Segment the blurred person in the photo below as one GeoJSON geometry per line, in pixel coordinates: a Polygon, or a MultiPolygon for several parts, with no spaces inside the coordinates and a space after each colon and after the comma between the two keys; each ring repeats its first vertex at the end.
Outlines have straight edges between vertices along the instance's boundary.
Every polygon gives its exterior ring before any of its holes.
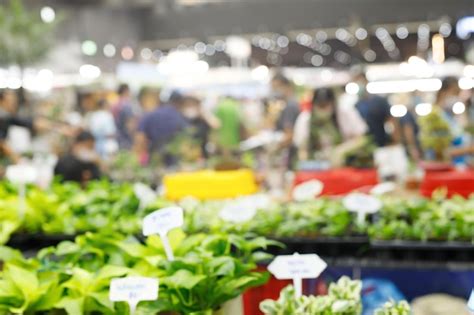
{"type": "Polygon", "coordinates": [[[415,97],[412,104],[407,106],[407,112],[404,116],[399,118],[401,140],[404,146],[406,151],[411,159],[416,162],[420,160],[423,154],[421,145],[419,140],[419,136],[420,128],[418,123],[416,114],[413,111],[415,105],[419,103],[415,97]]]}
{"type": "Polygon", "coordinates": [[[16,162],[19,160],[19,156],[14,151],[7,143],[7,138],[10,127],[15,126],[25,127],[31,134],[38,131],[51,130],[67,135],[71,134],[70,128],[64,124],[55,124],[49,120],[42,117],[28,118],[20,117],[18,114],[18,97],[15,91],[9,90],[0,90],[0,145],[3,152],[12,162],[16,162]]]}
{"type": "Polygon", "coordinates": [[[177,92],[173,92],[168,102],[160,105],[154,110],[145,114],[141,119],[139,123],[137,132],[135,136],[135,142],[134,147],[142,163],[148,163],[151,154],[161,154],[164,160],[165,166],[174,166],[177,162],[177,157],[167,151],[167,147],[174,139],[178,134],[186,128],[187,122],[180,110],[184,96],[177,92]]]}
{"type": "Polygon", "coordinates": [[[275,129],[284,133],[283,147],[289,148],[292,146],[293,130],[296,120],[300,112],[298,102],[295,93],[293,84],[291,81],[281,74],[277,74],[272,78],[271,85],[274,98],[284,102],[284,106],[277,119],[275,125],[275,129]]]}
{"type": "Polygon", "coordinates": [[[219,122],[219,126],[216,130],[216,143],[219,149],[227,153],[237,150],[242,138],[242,124],[239,103],[234,99],[226,96],[219,101],[215,109],[214,113],[219,122]]]}
{"type": "Polygon", "coordinates": [[[115,138],[116,136],[116,128],[114,119],[109,110],[109,105],[106,99],[102,99],[97,102],[95,107],[91,111],[88,118],[88,124],[87,129],[91,132],[95,139],[95,145],[96,151],[101,158],[106,158],[111,154],[117,151],[118,145],[115,138]]]}
{"type": "Polygon", "coordinates": [[[59,159],[54,169],[54,173],[56,176],[60,176],[61,180],[66,181],[74,181],[84,185],[91,180],[99,179],[101,175],[100,167],[101,163],[100,158],[95,151],[95,137],[89,132],[83,131],[77,135],[71,148],[70,151],[59,159]]]}
{"type": "Polygon", "coordinates": [[[455,114],[453,110],[455,104],[461,102],[460,93],[461,91],[458,84],[458,79],[453,77],[448,77],[443,79],[441,88],[438,92],[436,98],[435,106],[439,106],[442,110],[442,115],[444,119],[448,124],[453,138],[452,146],[449,152],[450,156],[453,157],[453,162],[456,164],[466,164],[468,156],[474,154],[474,147],[469,144],[467,140],[464,128],[467,126],[467,113],[465,112],[461,114],[455,114]]]}
{"type": "Polygon", "coordinates": [[[120,149],[129,149],[132,147],[133,139],[133,135],[136,129],[136,119],[131,98],[130,87],[126,84],[121,84],[118,89],[117,92],[119,99],[117,103],[113,105],[111,110],[116,123],[117,131],[117,138],[120,149]]]}
{"type": "Polygon", "coordinates": [[[311,109],[303,112],[299,115],[295,126],[294,143],[300,150],[300,157],[303,159],[313,159],[317,155],[322,154],[327,156],[332,162],[333,166],[339,166],[343,164],[346,152],[352,151],[362,146],[365,142],[365,134],[367,130],[367,126],[354,107],[343,107],[338,104],[334,90],[327,88],[322,88],[314,91],[311,104],[311,109]]]}
{"type": "Polygon", "coordinates": [[[159,103],[159,97],[160,93],[156,90],[148,87],[143,87],[140,91],[138,95],[138,99],[142,114],[145,114],[151,112],[156,109],[159,103]]]}
{"type": "Polygon", "coordinates": [[[355,80],[359,87],[359,98],[355,106],[366,123],[367,124],[369,133],[378,147],[386,146],[394,142],[398,142],[399,138],[399,129],[390,113],[390,105],[386,99],[377,95],[370,95],[367,91],[366,87],[368,82],[364,74],[359,74],[355,80]],[[391,125],[393,130],[392,136],[386,131],[385,126],[387,124],[391,125]]]}
{"type": "Polygon", "coordinates": [[[209,141],[209,135],[212,128],[218,127],[215,123],[212,117],[210,117],[204,113],[201,105],[201,101],[196,97],[190,96],[183,97],[181,110],[183,115],[187,121],[188,126],[191,137],[197,142],[201,150],[201,156],[207,159],[209,155],[207,148],[207,145],[209,141]]]}

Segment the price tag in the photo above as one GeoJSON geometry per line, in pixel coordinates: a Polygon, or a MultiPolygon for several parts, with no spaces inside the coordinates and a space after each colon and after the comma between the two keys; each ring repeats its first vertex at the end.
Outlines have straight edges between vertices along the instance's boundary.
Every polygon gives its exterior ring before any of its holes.
{"type": "Polygon", "coordinates": [[[155,234],[159,234],[162,240],[166,253],[169,261],[174,260],[173,253],[167,235],[168,232],[172,229],[180,227],[183,225],[184,221],[183,209],[180,207],[168,207],[156,211],[148,215],[144,218],[143,225],[143,234],[147,236],[155,234]]]}
{"type": "Polygon", "coordinates": [[[252,206],[245,203],[237,203],[235,204],[229,204],[222,209],[219,214],[221,218],[225,221],[235,223],[240,223],[245,222],[251,220],[255,216],[256,212],[256,207],[252,206]]]}
{"type": "Polygon", "coordinates": [[[277,256],[268,267],[268,269],[278,280],[293,279],[295,290],[297,297],[302,296],[302,279],[313,278],[317,278],[327,267],[327,263],[321,259],[317,254],[305,254],[301,255],[296,253],[292,255],[285,255],[277,256]]]}
{"type": "Polygon", "coordinates": [[[471,313],[472,314],[474,314],[474,288],[471,292],[471,293],[467,306],[471,313]]]}
{"type": "Polygon", "coordinates": [[[36,181],[37,177],[37,170],[33,166],[27,165],[12,165],[7,167],[6,172],[6,176],[8,179],[10,181],[17,184],[23,184],[32,183],[36,181]]]}
{"type": "Polygon", "coordinates": [[[114,302],[124,301],[128,303],[132,314],[135,313],[137,305],[140,301],[153,301],[158,299],[159,280],[155,278],[137,277],[127,277],[125,278],[120,278],[112,279],[110,284],[109,299],[114,302]]]}
{"type": "Polygon", "coordinates": [[[372,213],[378,212],[382,207],[382,202],[377,198],[366,194],[360,193],[351,193],[343,199],[343,205],[350,211],[357,213],[357,219],[360,225],[365,221],[366,215],[372,213]]]}
{"type": "Polygon", "coordinates": [[[373,195],[381,195],[394,191],[396,188],[396,184],[393,182],[386,182],[378,184],[371,189],[370,192],[373,195]]]}
{"type": "Polygon", "coordinates": [[[295,201],[305,201],[312,200],[316,197],[320,195],[323,191],[324,185],[321,181],[315,179],[303,183],[296,186],[293,190],[292,196],[295,201]]]}
{"type": "Polygon", "coordinates": [[[147,206],[155,201],[157,197],[157,195],[149,186],[142,183],[135,183],[134,186],[134,192],[136,196],[140,201],[140,207],[143,208],[147,206]]]}

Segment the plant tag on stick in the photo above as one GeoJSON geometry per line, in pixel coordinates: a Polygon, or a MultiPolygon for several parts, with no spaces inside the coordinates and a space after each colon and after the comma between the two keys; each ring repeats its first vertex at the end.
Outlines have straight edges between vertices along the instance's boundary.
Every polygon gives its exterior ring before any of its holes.
{"type": "Polygon", "coordinates": [[[23,165],[19,164],[21,165],[11,165],[7,167],[6,172],[6,176],[10,182],[17,184],[26,184],[35,182],[37,178],[37,170],[33,166],[27,165],[23,165]]]}
{"type": "Polygon", "coordinates": [[[317,254],[301,254],[296,253],[292,255],[285,255],[277,256],[268,267],[268,269],[277,279],[281,280],[292,279],[295,288],[296,296],[298,297],[302,295],[302,279],[317,278],[327,267],[327,263],[320,258],[317,254]]]}
{"type": "Polygon", "coordinates": [[[155,278],[139,277],[127,277],[125,278],[120,278],[112,279],[110,284],[109,299],[114,302],[127,302],[129,305],[131,314],[135,313],[137,305],[140,301],[153,301],[158,299],[159,280],[155,278]]]}
{"type": "Polygon", "coordinates": [[[357,213],[357,220],[359,224],[363,224],[365,220],[366,215],[369,214],[378,212],[382,207],[382,202],[376,197],[361,193],[352,193],[348,195],[343,199],[343,204],[349,211],[357,213]]]}
{"type": "Polygon", "coordinates": [[[473,313],[474,315],[474,289],[472,289],[471,293],[467,306],[468,308],[472,315],[473,313]]]}
{"type": "Polygon", "coordinates": [[[243,203],[238,202],[238,203],[226,205],[220,212],[219,215],[224,221],[235,223],[242,223],[251,220],[255,215],[257,211],[255,207],[250,206],[243,203]]]}
{"type": "Polygon", "coordinates": [[[142,183],[135,183],[133,189],[134,187],[134,192],[136,196],[140,201],[140,207],[143,208],[147,206],[156,200],[157,196],[157,195],[149,186],[142,183]]]}
{"type": "Polygon", "coordinates": [[[312,200],[316,197],[320,195],[323,191],[324,185],[321,181],[315,179],[300,184],[294,187],[292,194],[293,199],[296,201],[305,201],[312,200]]]}
{"type": "Polygon", "coordinates": [[[156,211],[148,215],[144,218],[143,225],[143,234],[147,236],[155,234],[158,234],[162,240],[166,253],[167,257],[170,261],[174,260],[174,256],[167,235],[169,231],[175,228],[181,227],[184,222],[184,215],[182,207],[168,207],[156,211]]]}
{"type": "Polygon", "coordinates": [[[25,165],[20,164],[16,165],[11,165],[7,167],[6,172],[6,176],[9,181],[17,185],[18,185],[19,203],[19,211],[20,217],[24,217],[26,209],[26,184],[33,183],[37,180],[38,174],[37,169],[30,165],[25,165]]]}

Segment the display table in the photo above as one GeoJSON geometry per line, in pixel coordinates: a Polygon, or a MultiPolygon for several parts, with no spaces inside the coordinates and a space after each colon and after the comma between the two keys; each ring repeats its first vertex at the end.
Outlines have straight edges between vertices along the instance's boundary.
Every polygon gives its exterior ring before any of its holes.
{"type": "Polygon", "coordinates": [[[339,169],[334,169],[322,171],[299,171],[295,173],[294,186],[295,186],[304,182],[316,179],[320,181],[324,184],[322,195],[329,196],[341,195],[346,194],[354,190],[369,186],[375,186],[378,182],[377,170],[373,169],[337,168],[339,169]]]}
{"type": "Polygon", "coordinates": [[[441,188],[446,188],[447,190],[448,197],[452,197],[454,195],[459,195],[467,197],[472,193],[474,193],[474,170],[470,169],[466,170],[457,170],[435,171],[427,171],[420,187],[420,193],[424,196],[430,197],[435,190],[441,188]]]}

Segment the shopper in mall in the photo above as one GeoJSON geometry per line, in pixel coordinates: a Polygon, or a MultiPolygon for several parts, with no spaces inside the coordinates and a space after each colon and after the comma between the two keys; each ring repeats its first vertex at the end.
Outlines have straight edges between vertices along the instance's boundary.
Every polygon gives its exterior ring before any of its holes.
{"type": "Polygon", "coordinates": [[[294,142],[298,149],[300,159],[304,160],[317,158],[330,159],[332,166],[341,166],[344,162],[344,157],[347,152],[353,151],[362,146],[364,142],[364,136],[367,130],[367,126],[356,110],[352,107],[343,108],[338,104],[336,95],[333,89],[329,88],[321,88],[314,91],[311,110],[302,112],[298,118],[295,127],[294,142]]]}
{"type": "Polygon", "coordinates": [[[380,147],[388,145],[393,142],[397,142],[400,138],[399,133],[399,128],[394,119],[390,113],[390,105],[386,99],[380,96],[369,94],[367,90],[367,84],[368,82],[364,74],[357,74],[355,80],[359,87],[358,91],[359,95],[359,98],[356,104],[356,107],[360,114],[367,124],[369,133],[376,145],[380,147]],[[386,125],[391,125],[393,131],[390,135],[386,129],[386,125]]]}
{"type": "Polygon", "coordinates": [[[201,151],[201,157],[205,158],[209,158],[208,152],[206,147],[208,143],[209,139],[209,135],[211,130],[211,126],[206,119],[201,107],[201,102],[197,97],[191,96],[184,96],[182,103],[182,108],[181,108],[183,115],[187,121],[188,125],[187,127],[189,134],[194,142],[195,140],[201,151]]]}
{"type": "Polygon", "coordinates": [[[229,97],[223,97],[219,100],[214,112],[214,114],[219,122],[219,126],[217,126],[215,133],[216,135],[215,140],[219,152],[231,152],[237,150],[239,145],[242,140],[242,134],[243,124],[240,110],[239,103],[236,99],[229,97]]]}
{"type": "Polygon", "coordinates": [[[183,101],[183,96],[178,92],[173,92],[170,97],[167,103],[161,104],[153,111],[144,114],[139,123],[137,132],[135,136],[135,150],[141,161],[146,162],[150,159],[150,155],[155,154],[159,154],[163,159],[164,165],[169,166],[176,165],[178,157],[169,151],[167,147],[174,139],[178,134],[186,128],[187,124],[186,120],[180,111],[183,101]]]}
{"type": "Polygon", "coordinates": [[[140,107],[141,114],[144,115],[151,112],[155,110],[158,105],[159,101],[159,95],[160,95],[159,91],[149,87],[142,87],[138,95],[138,99],[140,107]]]}
{"type": "Polygon", "coordinates": [[[293,163],[296,156],[296,149],[293,144],[293,136],[295,123],[300,112],[299,105],[296,96],[293,83],[286,77],[283,74],[279,73],[272,78],[271,85],[272,92],[275,99],[284,103],[281,111],[275,123],[275,130],[278,131],[283,132],[284,135],[281,147],[285,152],[286,165],[290,168],[293,163]]]}
{"type": "Polygon", "coordinates": [[[121,149],[129,149],[132,147],[133,139],[133,135],[136,129],[136,119],[131,98],[130,87],[126,84],[121,84],[118,89],[117,93],[119,97],[118,102],[112,106],[112,113],[114,117],[117,129],[118,142],[121,149]]]}
{"type": "Polygon", "coordinates": [[[442,85],[436,96],[436,106],[439,106],[442,110],[442,116],[449,126],[452,138],[453,136],[452,147],[449,153],[453,158],[453,162],[458,165],[467,163],[467,155],[473,153],[474,149],[469,144],[466,137],[465,126],[466,128],[468,117],[463,113],[455,113],[455,104],[462,102],[459,96],[460,90],[457,79],[453,77],[447,77],[442,81],[442,85]]]}
{"type": "Polygon", "coordinates": [[[91,180],[99,179],[101,175],[101,161],[99,156],[95,151],[95,138],[90,132],[84,131],[78,134],[75,139],[69,152],[60,158],[54,169],[54,174],[65,181],[74,181],[84,185],[91,180]]]}
{"type": "Polygon", "coordinates": [[[112,115],[109,110],[109,105],[107,99],[102,99],[97,102],[95,107],[90,113],[87,122],[88,124],[87,129],[92,133],[95,138],[95,147],[98,154],[103,158],[107,158],[118,150],[118,145],[116,141],[116,128],[113,116],[112,115]]]}

